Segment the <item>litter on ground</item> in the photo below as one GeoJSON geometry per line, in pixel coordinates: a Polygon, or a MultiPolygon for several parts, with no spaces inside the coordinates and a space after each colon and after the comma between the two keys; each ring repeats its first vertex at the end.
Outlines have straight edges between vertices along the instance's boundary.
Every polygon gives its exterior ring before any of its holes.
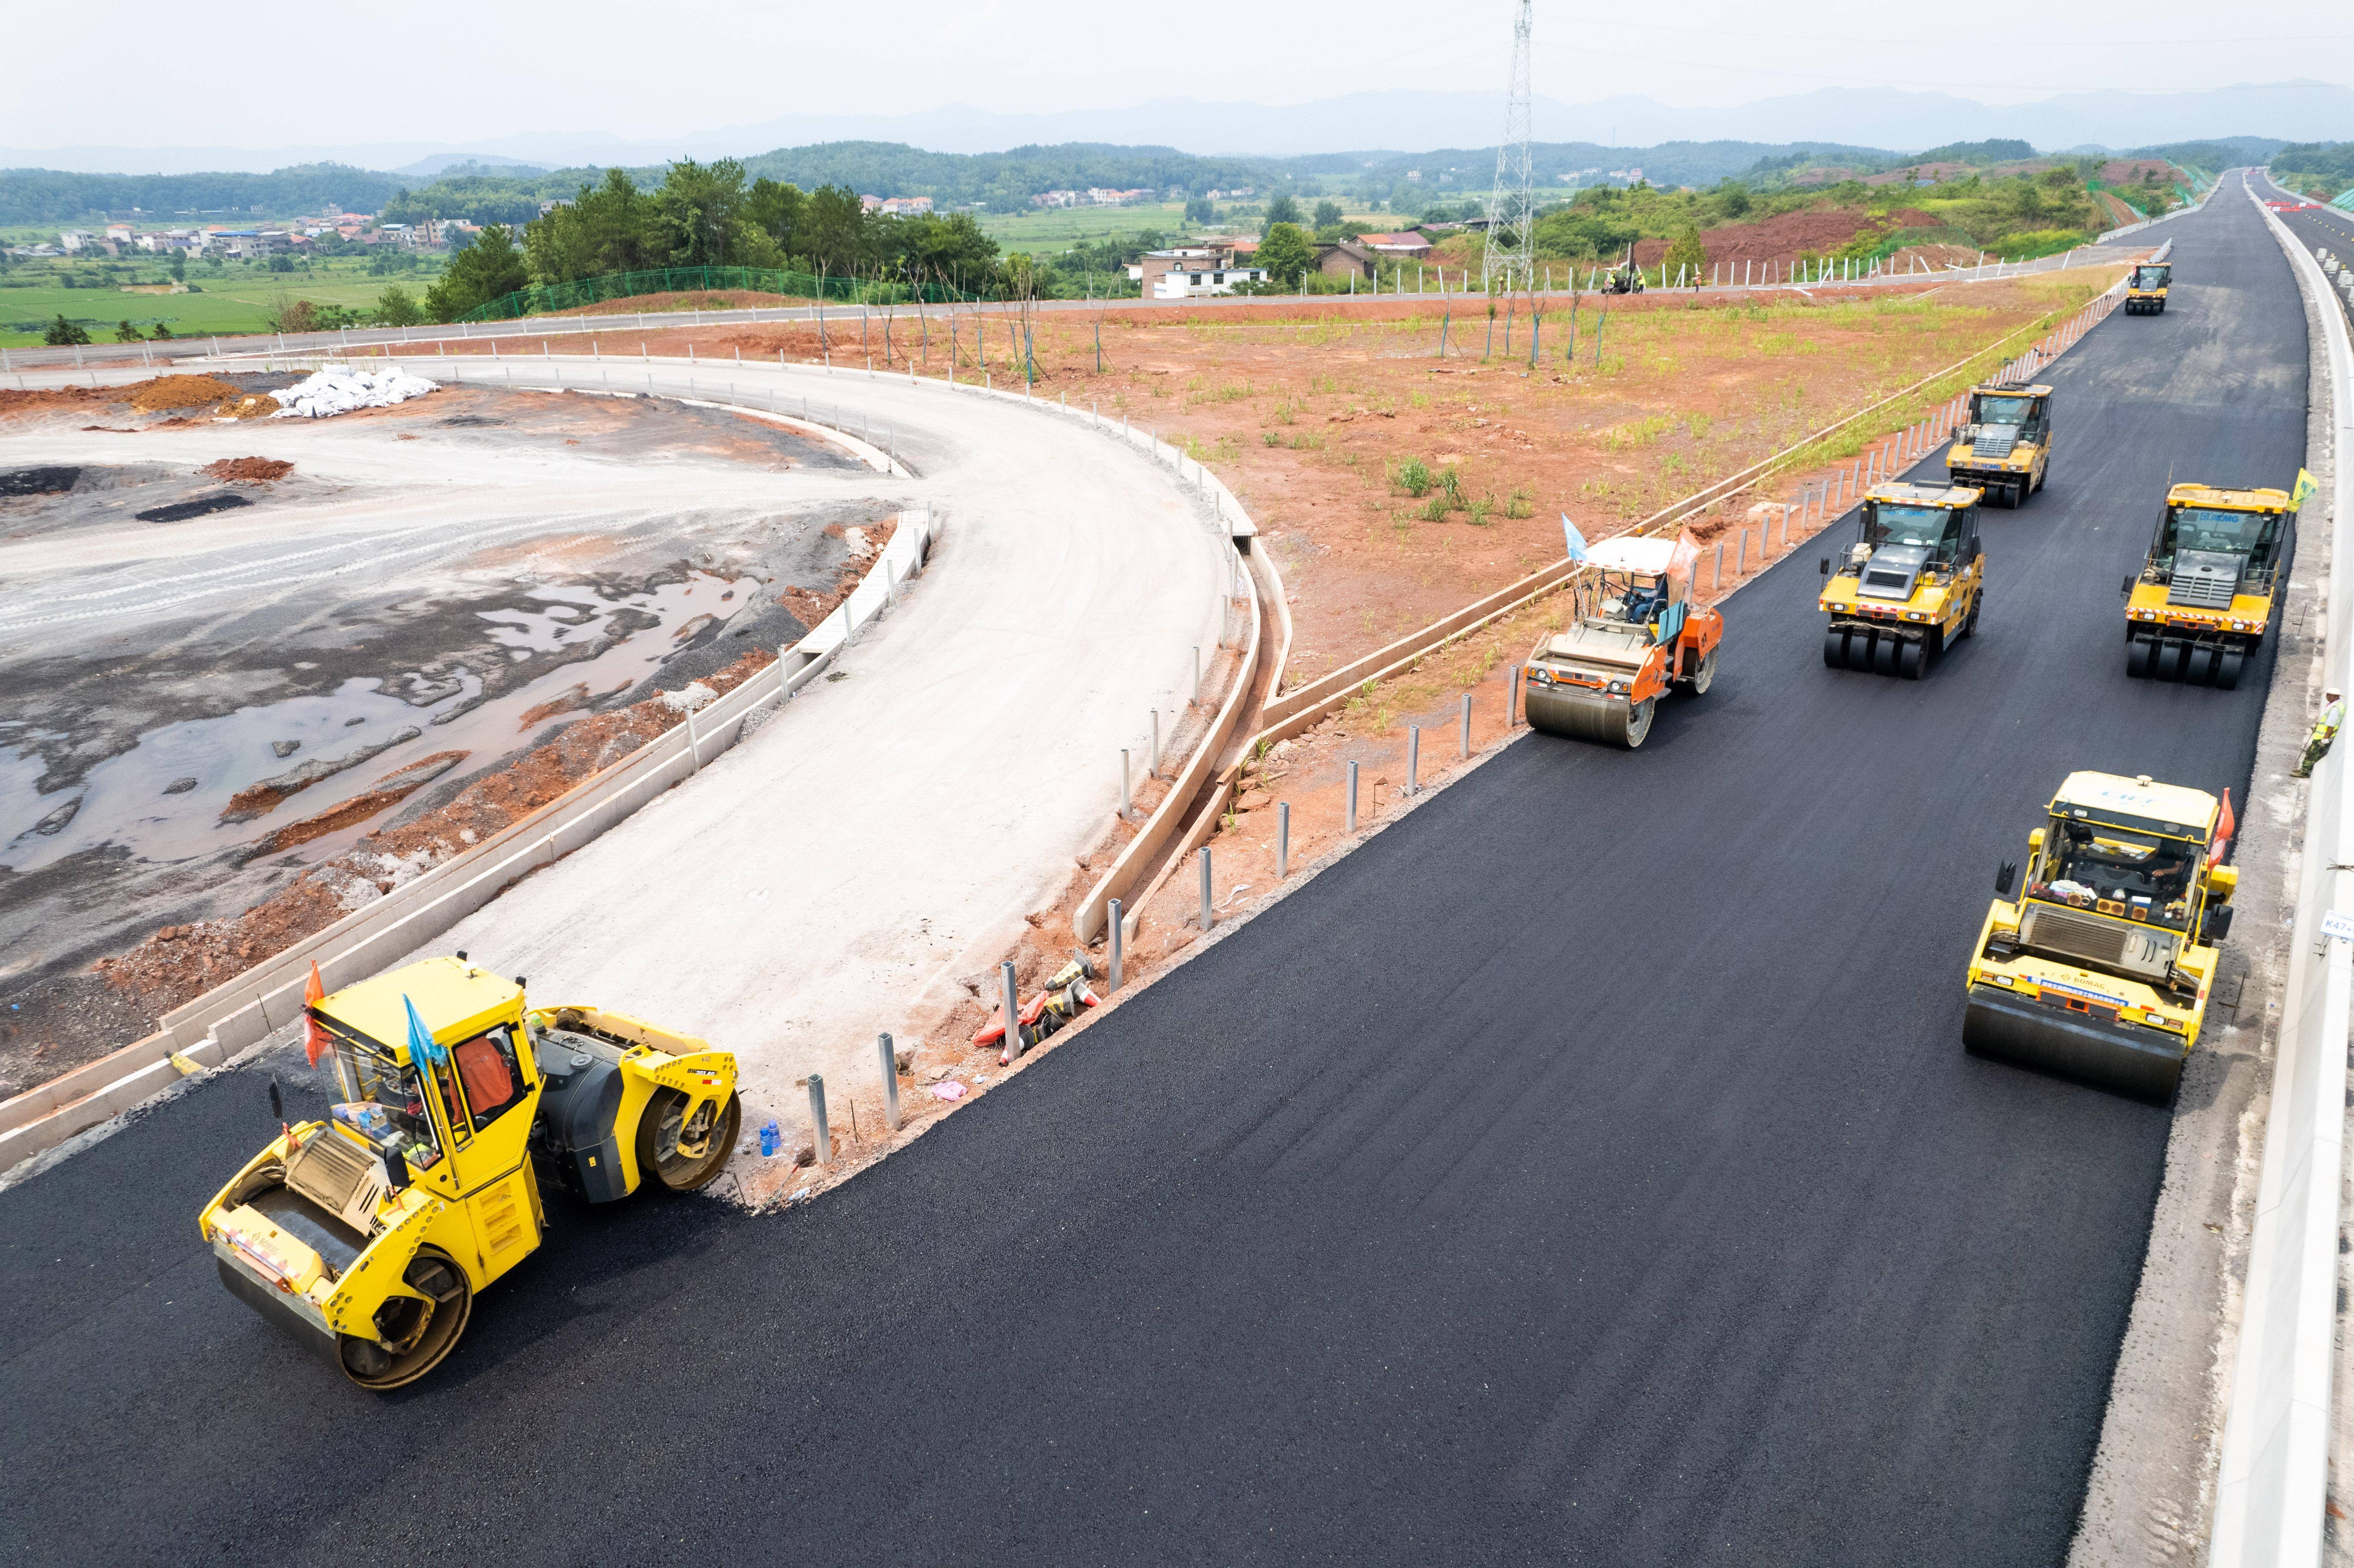
{"type": "Polygon", "coordinates": [[[315,372],[302,382],[272,394],[281,406],[275,417],[324,418],[363,408],[389,407],[440,389],[438,383],[398,370],[376,371],[325,370],[315,372]]]}

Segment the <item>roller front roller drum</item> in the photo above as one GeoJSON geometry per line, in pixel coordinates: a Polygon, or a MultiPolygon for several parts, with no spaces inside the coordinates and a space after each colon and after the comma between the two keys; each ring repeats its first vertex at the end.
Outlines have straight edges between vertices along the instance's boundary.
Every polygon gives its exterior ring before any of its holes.
{"type": "Polygon", "coordinates": [[[1964,1023],[1964,1044],[1971,1054],[2034,1068],[2158,1103],[2171,1101],[2179,1084],[2189,1051],[2181,1037],[2160,1030],[2115,1022],[2099,1022],[2023,999],[1997,986],[1972,985],[1964,1023]]]}
{"type": "Polygon", "coordinates": [[[1634,749],[1641,746],[1650,727],[1656,706],[1655,698],[1637,703],[1580,689],[1555,687],[1550,689],[1535,688],[1525,694],[1524,710],[1531,727],[1543,734],[1634,749]]]}

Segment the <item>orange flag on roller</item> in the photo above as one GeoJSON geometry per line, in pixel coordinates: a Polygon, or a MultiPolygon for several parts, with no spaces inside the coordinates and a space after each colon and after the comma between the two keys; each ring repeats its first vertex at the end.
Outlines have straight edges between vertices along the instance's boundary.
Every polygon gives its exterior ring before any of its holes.
{"type": "Polygon", "coordinates": [[[2220,863],[2236,830],[2236,820],[2232,804],[2230,789],[2226,787],[2217,821],[2214,842],[2207,858],[2210,864],[2220,863]]]}
{"type": "Polygon", "coordinates": [[[315,1067],[330,1048],[331,1040],[323,1026],[307,1011],[323,1001],[326,993],[317,965],[314,959],[311,964],[304,992],[305,1012],[305,1053],[309,1064],[315,1067]]]}

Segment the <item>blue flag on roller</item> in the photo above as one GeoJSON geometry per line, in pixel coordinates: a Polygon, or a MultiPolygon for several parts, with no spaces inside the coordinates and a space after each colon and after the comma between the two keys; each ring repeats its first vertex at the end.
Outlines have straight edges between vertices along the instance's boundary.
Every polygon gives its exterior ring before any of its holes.
{"type": "Polygon", "coordinates": [[[425,1025],[412,1000],[405,992],[403,999],[407,1014],[408,1029],[408,1044],[413,1062],[419,1061],[440,1064],[447,1061],[447,1050],[436,1043],[431,1033],[425,1025]]]}
{"type": "Polygon", "coordinates": [[[1564,513],[1561,517],[1565,537],[1567,558],[1573,563],[1587,559],[1588,550],[1587,543],[1579,529],[1564,513]]]}

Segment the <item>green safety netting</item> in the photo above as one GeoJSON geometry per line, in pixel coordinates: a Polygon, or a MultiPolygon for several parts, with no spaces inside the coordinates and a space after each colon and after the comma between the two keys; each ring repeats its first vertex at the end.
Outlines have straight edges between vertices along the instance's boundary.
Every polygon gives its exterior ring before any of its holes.
{"type": "Polygon", "coordinates": [[[612,300],[650,294],[705,291],[741,291],[856,303],[958,302],[971,297],[939,282],[918,284],[740,267],[677,267],[617,273],[555,284],[536,285],[499,296],[459,319],[464,322],[495,321],[575,309],[612,300]]]}

